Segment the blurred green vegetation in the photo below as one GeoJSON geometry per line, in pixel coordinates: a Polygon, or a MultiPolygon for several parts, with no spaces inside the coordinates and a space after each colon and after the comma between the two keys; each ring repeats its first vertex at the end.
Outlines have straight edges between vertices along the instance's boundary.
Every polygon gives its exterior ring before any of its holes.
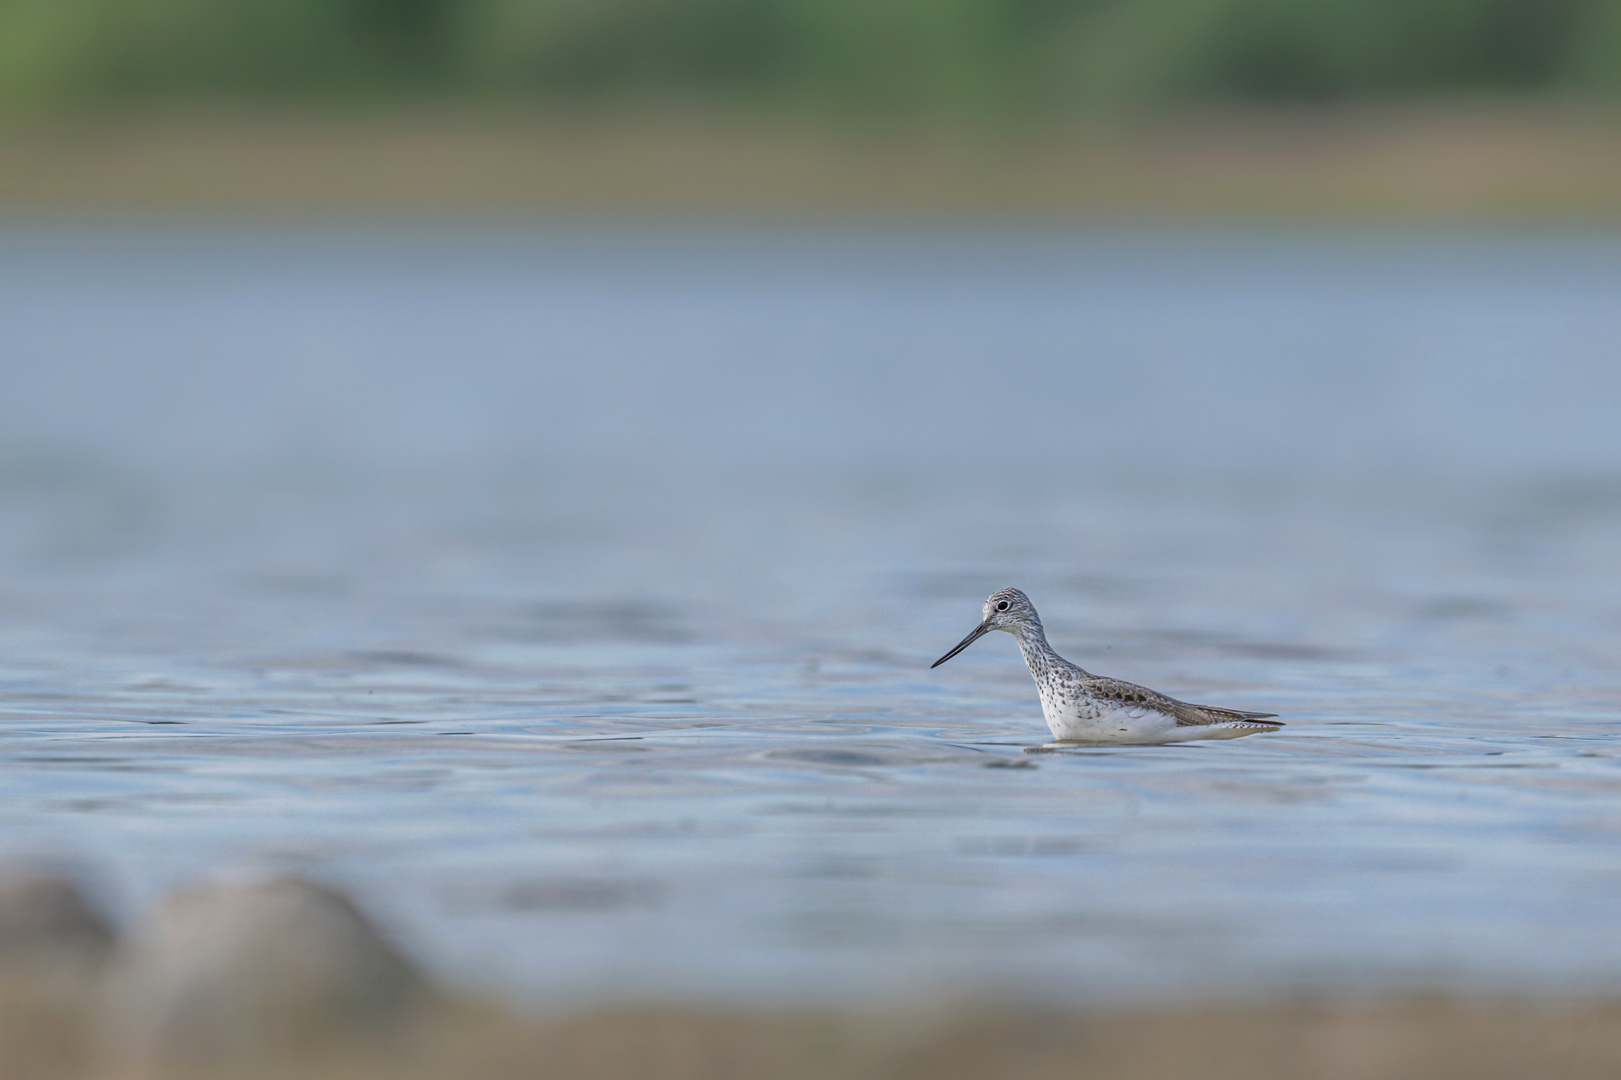
{"type": "Polygon", "coordinates": [[[0,0],[0,109],[10,111],[195,101],[302,102],[373,98],[574,104],[667,101],[841,114],[888,113],[953,116],[1035,115],[1206,101],[1322,101],[1473,93],[1607,95],[1621,88],[1621,0],[0,0]]]}

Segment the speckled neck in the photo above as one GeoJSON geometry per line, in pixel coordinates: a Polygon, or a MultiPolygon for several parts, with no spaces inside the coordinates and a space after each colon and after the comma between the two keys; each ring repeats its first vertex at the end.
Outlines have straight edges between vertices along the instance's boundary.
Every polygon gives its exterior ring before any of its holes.
{"type": "Polygon", "coordinates": [[[1016,628],[1015,635],[1025,660],[1033,676],[1039,681],[1056,666],[1064,666],[1068,663],[1057,655],[1046,640],[1044,628],[1038,616],[1032,610],[1031,617],[1016,628]]]}

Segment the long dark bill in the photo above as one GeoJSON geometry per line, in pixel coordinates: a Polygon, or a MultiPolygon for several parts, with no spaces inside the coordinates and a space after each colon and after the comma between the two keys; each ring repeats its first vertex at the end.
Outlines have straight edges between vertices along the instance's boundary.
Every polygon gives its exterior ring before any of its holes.
{"type": "Polygon", "coordinates": [[[988,618],[951,650],[931,665],[931,669],[939,666],[962,651],[990,629],[992,629],[988,618]]]}

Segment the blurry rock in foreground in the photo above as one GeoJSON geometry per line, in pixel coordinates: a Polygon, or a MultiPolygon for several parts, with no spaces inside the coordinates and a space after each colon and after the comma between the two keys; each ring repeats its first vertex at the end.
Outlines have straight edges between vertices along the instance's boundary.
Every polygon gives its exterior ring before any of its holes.
{"type": "Polygon", "coordinates": [[[140,923],[115,958],[105,990],[101,1031],[107,1052],[124,1062],[151,1064],[200,1064],[292,1055],[391,1029],[424,994],[423,980],[344,896],[326,887],[289,877],[253,882],[197,886],[178,891],[140,923]]]}
{"type": "Polygon", "coordinates": [[[0,874],[0,1079],[13,1080],[80,1076],[85,1057],[86,1006],[96,979],[113,944],[113,933],[92,908],[73,878],[52,873],[14,871],[0,874]]]}
{"type": "Polygon", "coordinates": [[[102,963],[113,944],[113,933],[87,902],[77,883],[65,876],[47,873],[23,873],[0,877],[0,974],[8,980],[88,976],[102,963]]]}

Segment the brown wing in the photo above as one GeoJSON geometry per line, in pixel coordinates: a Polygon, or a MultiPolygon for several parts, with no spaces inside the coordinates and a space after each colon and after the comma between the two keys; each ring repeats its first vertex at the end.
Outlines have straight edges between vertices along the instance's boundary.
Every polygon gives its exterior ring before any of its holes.
{"type": "Polygon", "coordinates": [[[1195,726],[1228,723],[1252,723],[1257,727],[1284,727],[1283,722],[1273,719],[1277,714],[1236,710],[1178,702],[1176,714],[1178,726],[1195,726]]]}
{"type": "Polygon", "coordinates": [[[1261,713],[1190,704],[1138,685],[1112,678],[1093,676],[1084,682],[1085,691],[1093,697],[1113,702],[1125,707],[1139,707],[1161,712],[1174,716],[1178,726],[1196,726],[1240,722],[1255,722],[1257,727],[1283,726],[1281,722],[1272,720],[1277,714],[1261,713]]]}

